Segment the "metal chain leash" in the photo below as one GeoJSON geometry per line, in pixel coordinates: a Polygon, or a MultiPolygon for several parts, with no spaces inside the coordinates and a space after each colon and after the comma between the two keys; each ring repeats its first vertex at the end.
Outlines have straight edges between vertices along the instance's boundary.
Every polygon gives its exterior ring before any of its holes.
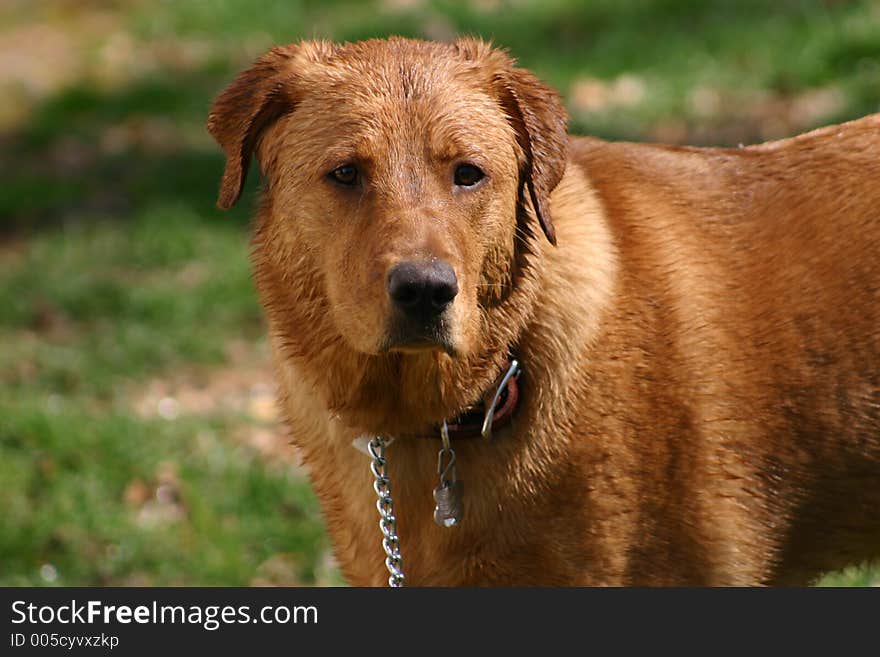
{"type": "Polygon", "coordinates": [[[396,520],[391,492],[390,481],[386,473],[385,447],[388,441],[377,435],[368,442],[368,450],[372,458],[371,469],[374,479],[373,487],[378,497],[376,504],[380,517],[379,525],[383,535],[383,547],[386,554],[385,564],[390,574],[388,581],[389,586],[394,588],[403,587],[405,578],[402,567],[402,557],[400,553],[400,544],[396,529],[396,520]]]}
{"type": "MultiPolygon", "coordinates": [[[[390,574],[388,581],[389,586],[395,588],[403,587],[405,579],[402,566],[402,560],[390,484],[386,471],[385,449],[395,439],[365,435],[356,439],[352,444],[362,452],[366,442],[366,450],[371,457],[371,470],[374,477],[373,487],[378,497],[376,505],[380,516],[379,526],[383,535],[382,545],[386,554],[385,564],[390,574]]],[[[438,454],[437,473],[440,479],[439,485],[433,491],[435,503],[434,522],[444,528],[457,527],[461,521],[463,508],[462,503],[463,484],[456,476],[456,455],[451,446],[448,423],[444,420],[440,428],[441,448],[438,454]]],[[[481,433],[485,439],[491,438],[494,413],[502,393],[511,378],[519,376],[520,366],[516,360],[511,360],[510,365],[497,387],[494,397],[486,409],[481,433]]]]}

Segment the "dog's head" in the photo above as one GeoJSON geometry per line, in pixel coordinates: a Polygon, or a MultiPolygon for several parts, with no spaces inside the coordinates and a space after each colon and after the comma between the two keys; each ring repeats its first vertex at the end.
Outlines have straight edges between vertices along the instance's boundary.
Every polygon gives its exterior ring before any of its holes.
{"type": "Polygon", "coordinates": [[[323,383],[329,405],[352,412],[352,420],[377,427],[384,422],[358,406],[377,406],[376,394],[358,388],[366,386],[413,385],[425,401],[407,404],[405,391],[385,391],[401,399],[400,408],[375,410],[385,418],[383,428],[402,411],[421,416],[417,422],[435,421],[473,401],[477,387],[490,381],[525,320],[525,304],[515,302],[528,254],[536,250],[541,230],[551,244],[556,240],[547,197],[563,176],[567,143],[566,116],[556,93],[499,51],[471,38],[449,45],[394,38],[342,45],[314,41],[271,50],[235,80],[214,102],[207,126],[227,155],[218,204],[225,209],[233,205],[240,195],[252,153],[256,154],[265,178],[265,191],[255,243],[256,279],[274,334],[323,383]],[[466,386],[450,378],[469,377],[466,386]],[[436,392],[425,391],[436,378],[436,392]]]}

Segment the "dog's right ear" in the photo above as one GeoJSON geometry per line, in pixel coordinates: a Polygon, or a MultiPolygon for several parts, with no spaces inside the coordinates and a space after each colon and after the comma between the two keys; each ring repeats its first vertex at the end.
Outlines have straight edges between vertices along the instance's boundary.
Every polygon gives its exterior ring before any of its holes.
{"type": "Polygon", "coordinates": [[[298,50],[298,46],[274,47],[241,74],[215,99],[208,118],[207,129],[223,149],[226,156],[226,163],[217,203],[221,209],[230,209],[240,196],[249,167],[251,155],[261,131],[285,113],[292,110],[296,99],[294,91],[295,84],[294,57],[298,50]]]}
{"type": "Polygon", "coordinates": [[[550,195],[562,178],[565,171],[568,144],[567,115],[558,93],[526,70],[511,67],[496,79],[502,86],[502,104],[516,131],[518,141],[525,155],[525,179],[536,217],[548,241],[556,246],[556,235],[550,212],[550,195]]]}

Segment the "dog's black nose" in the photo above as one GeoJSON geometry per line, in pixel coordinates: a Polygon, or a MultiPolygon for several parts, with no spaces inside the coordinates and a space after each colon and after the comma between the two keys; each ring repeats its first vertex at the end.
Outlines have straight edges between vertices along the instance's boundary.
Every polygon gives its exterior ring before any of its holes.
{"type": "Polygon", "coordinates": [[[439,315],[453,300],[458,292],[457,278],[452,267],[444,261],[433,260],[428,262],[403,262],[393,267],[389,273],[387,281],[387,291],[395,307],[407,314],[426,318],[439,315]]]}

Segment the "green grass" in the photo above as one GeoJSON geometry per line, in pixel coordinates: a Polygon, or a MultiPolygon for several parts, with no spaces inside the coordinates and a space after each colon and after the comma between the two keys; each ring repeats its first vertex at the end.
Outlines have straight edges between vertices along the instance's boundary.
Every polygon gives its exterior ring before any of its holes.
{"type": "Polygon", "coordinates": [[[259,576],[259,565],[282,553],[296,555],[286,581],[310,583],[319,575],[327,546],[314,498],[301,473],[263,460],[256,449],[227,439],[239,425],[254,421],[233,412],[185,415],[171,420],[143,416],[131,407],[144,382],[178,368],[222,366],[230,339],[259,343],[263,330],[248,273],[244,235],[239,225],[208,222],[181,204],[144,208],[124,224],[85,220],[31,236],[0,274],[0,304],[5,311],[0,322],[0,484],[5,512],[0,520],[0,583],[41,584],[41,568],[50,563],[61,584],[248,584],[259,576]],[[142,487],[141,499],[127,500],[132,487],[142,487]]]}
{"type": "Polygon", "coordinates": [[[8,344],[18,340],[20,348],[0,353],[5,389],[18,393],[46,390],[64,394],[111,397],[121,379],[136,379],[183,362],[222,363],[224,344],[235,335],[255,340],[263,332],[251,283],[241,228],[221,221],[212,224],[181,204],[145,208],[122,224],[106,220],[76,222],[32,236],[12,265],[3,271],[0,299],[4,312],[0,324],[8,344]],[[27,375],[16,376],[17,364],[27,367],[27,375]],[[51,339],[52,327],[61,337],[51,339]]]}
{"type": "MultiPolygon", "coordinates": [[[[248,220],[258,176],[254,172],[238,209],[222,214],[213,207],[223,158],[202,127],[212,98],[239,69],[271,45],[316,36],[347,40],[395,34],[432,38],[474,33],[492,39],[565,94],[575,130],[607,137],[727,144],[771,138],[880,110],[880,2],[619,0],[517,2],[181,1],[106,3],[96,24],[96,3],[13,3],[0,24],[0,38],[38,24],[57,33],[52,62],[73,61],[70,77],[31,88],[24,73],[0,90],[14,111],[0,126],[0,500],[0,585],[338,583],[315,499],[300,471],[262,452],[258,441],[241,438],[260,431],[281,433],[274,423],[234,404],[182,405],[171,415],[156,413],[153,385],[174,398],[194,380],[215,395],[216,382],[256,363],[243,388],[268,381],[264,329],[248,271],[248,220]]],[[[880,570],[862,568],[829,575],[822,584],[864,585],[880,581],[880,570]]],[[[39,50],[15,64],[44,66],[39,50]]]]}
{"type": "Polygon", "coordinates": [[[303,479],[281,468],[270,467],[244,448],[234,449],[221,438],[230,425],[221,419],[188,419],[171,423],[163,420],[144,421],[134,418],[123,408],[83,409],[68,400],[20,399],[4,403],[0,434],[4,461],[0,486],[10,494],[0,525],[0,552],[3,556],[3,584],[39,584],[41,568],[48,563],[58,572],[58,584],[240,585],[251,583],[260,564],[279,553],[306,555],[288,575],[294,582],[313,583],[321,563],[314,557],[324,542],[314,499],[303,479]],[[125,502],[133,481],[149,487],[159,476],[156,499],[143,504],[125,502]]]}

